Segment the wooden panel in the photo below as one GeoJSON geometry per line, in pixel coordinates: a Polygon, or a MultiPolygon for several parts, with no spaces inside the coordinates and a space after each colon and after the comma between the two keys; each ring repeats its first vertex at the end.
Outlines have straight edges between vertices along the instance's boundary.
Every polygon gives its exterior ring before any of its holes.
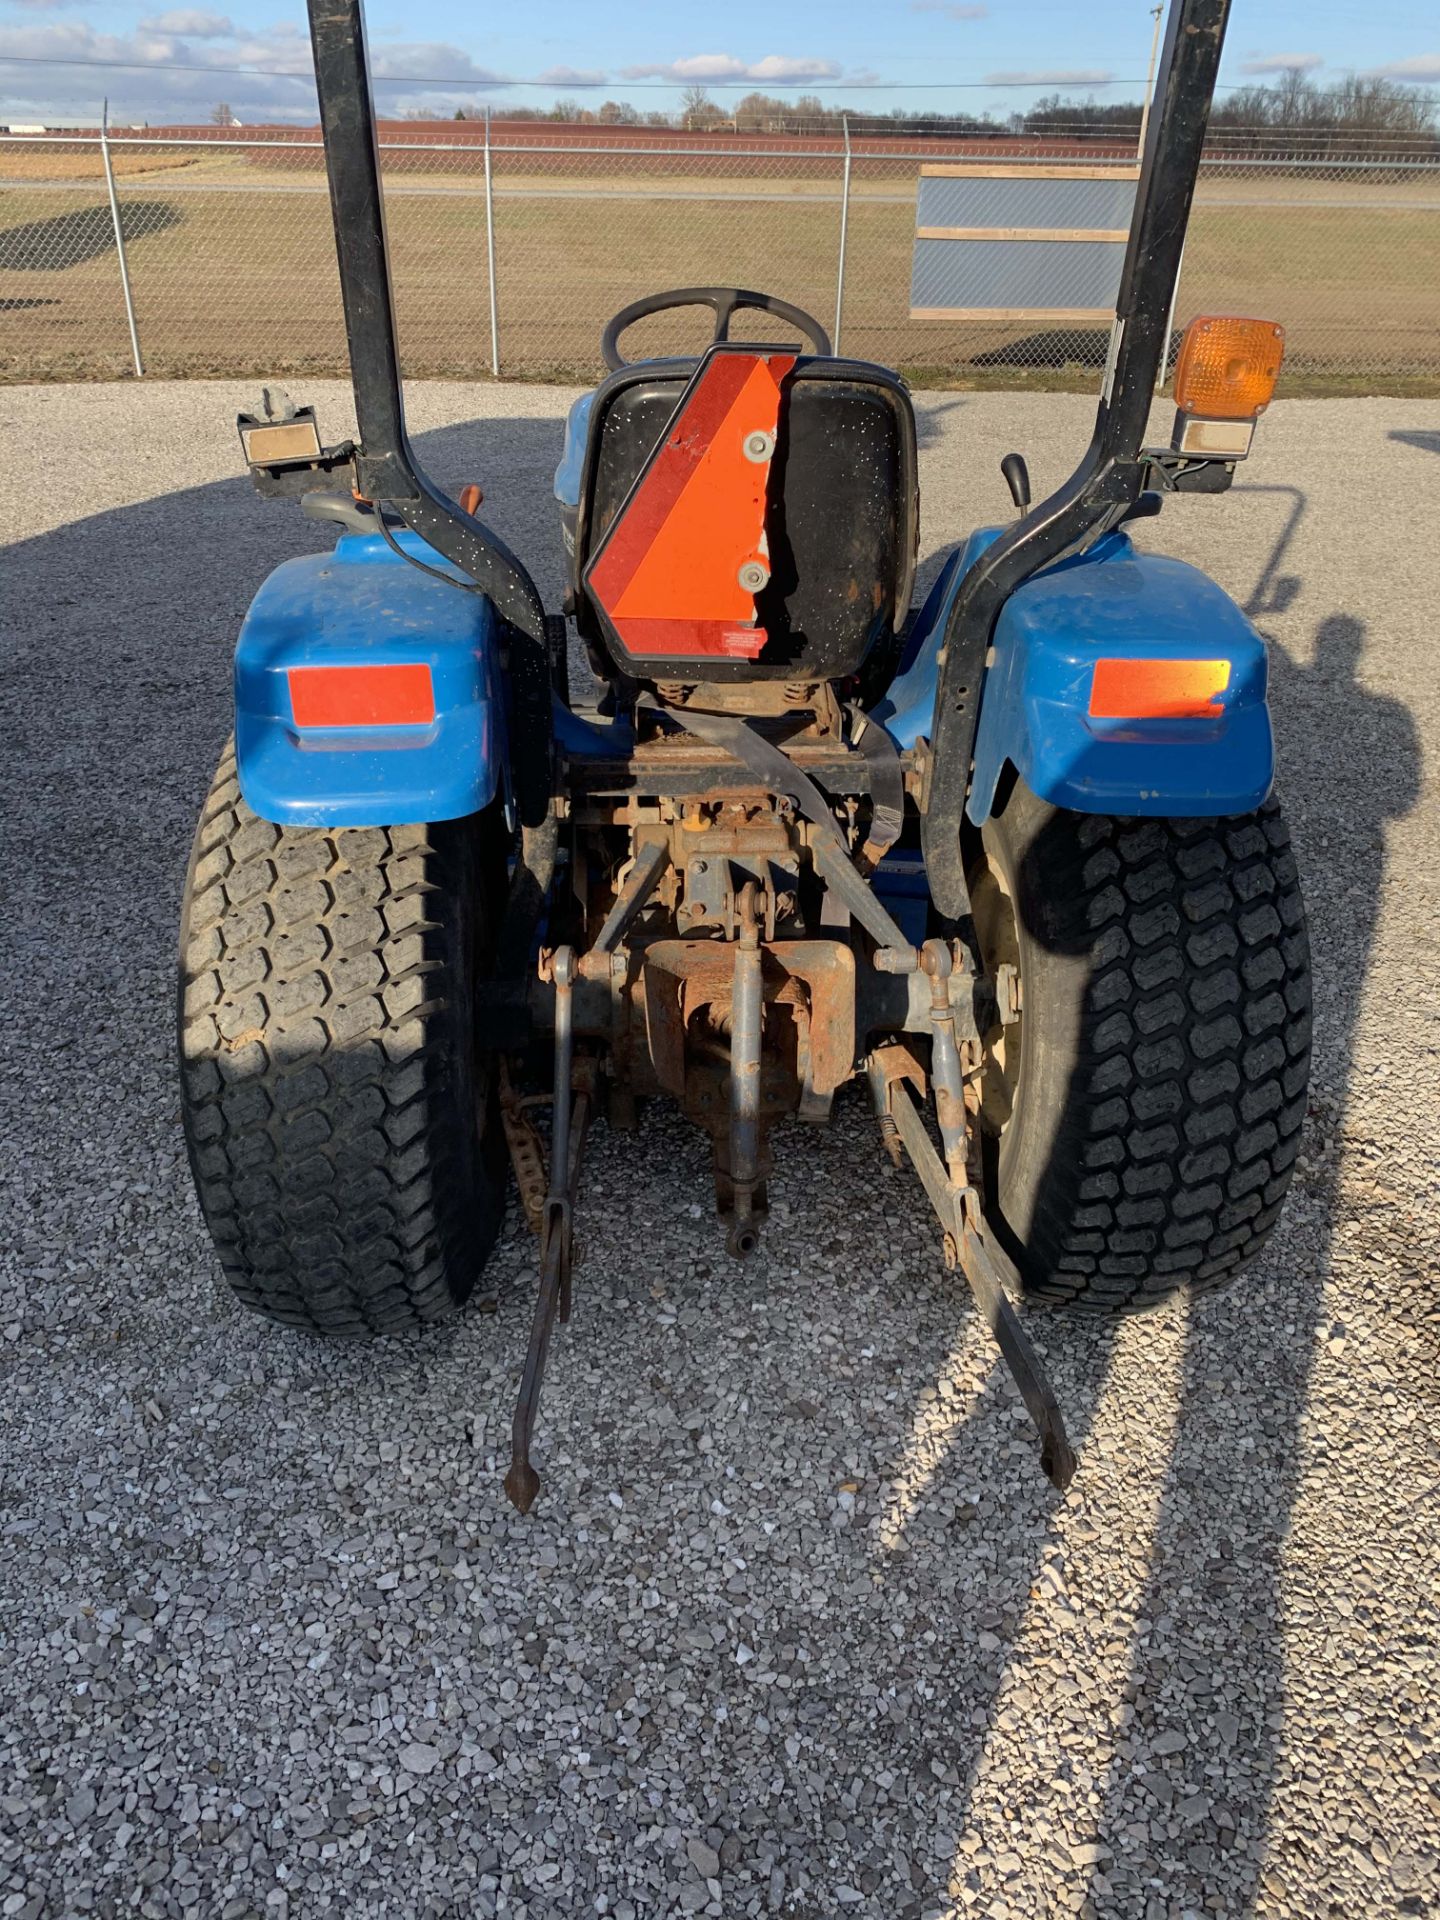
{"type": "Polygon", "coordinates": [[[1028,323],[1033,321],[1103,323],[1111,323],[1115,317],[1113,308],[1044,309],[1026,308],[1022,309],[917,307],[911,306],[909,316],[913,320],[960,320],[977,322],[1028,323]]]}
{"type": "Polygon", "coordinates": [[[970,165],[931,163],[922,165],[919,172],[923,177],[1033,179],[1139,179],[1139,165],[1117,165],[1102,167],[1029,165],[1025,164],[996,165],[970,165]]]}
{"type": "Polygon", "coordinates": [[[1129,239],[1128,229],[1072,228],[1001,228],[979,227],[921,226],[916,229],[916,239],[979,241],[1068,241],[1122,243],[1129,239]]]}

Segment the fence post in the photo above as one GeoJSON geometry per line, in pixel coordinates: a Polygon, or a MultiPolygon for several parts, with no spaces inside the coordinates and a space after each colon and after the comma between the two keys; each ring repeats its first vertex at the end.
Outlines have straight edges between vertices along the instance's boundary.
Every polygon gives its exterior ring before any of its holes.
{"type": "Polygon", "coordinates": [[[1185,245],[1182,241],[1170,303],[1168,308],[1162,349],[1157,376],[1156,393],[1162,391],[1170,374],[1171,366],[1171,350],[1181,277],[1183,273],[1185,245]]]}
{"type": "Polygon", "coordinates": [[[100,135],[101,151],[116,247],[125,309],[136,377],[143,377],[144,372],[132,296],[121,216],[116,191],[108,137],[108,98],[103,102],[100,135]]]}
{"type": "Polygon", "coordinates": [[[488,282],[492,375],[498,379],[500,372],[498,310],[491,140],[491,110],[488,102],[485,109],[484,169],[488,282]]]}
{"type": "Polygon", "coordinates": [[[833,351],[839,356],[841,346],[848,218],[851,182],[851,145],[847,114],[843,114],[844,156],[842,182],[842,198],[833,343],[833,351]]]}

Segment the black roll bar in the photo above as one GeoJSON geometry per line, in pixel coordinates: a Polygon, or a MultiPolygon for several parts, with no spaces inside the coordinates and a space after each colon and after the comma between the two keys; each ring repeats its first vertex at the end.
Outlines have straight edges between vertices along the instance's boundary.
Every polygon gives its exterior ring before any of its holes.
{"type": "Polygon", "coordinates": [[[1061,487],[1008,529],[974,564],[961,584],[945,632],[922,814],[922,839],[930,890],[940,913],[953,922],[969,911],[960,830],[968,789],[985,663],[996,621],[1006,599],[1021,583],[1091,535],[1116,524],[1147,483],[1141,446],[1168,339],[1172,303],[1229,11],[1229,0],[1172,0],[1116,308],[1116,321],[1091,443],[1076,470],[1061,487]]]}
{"type": "Polygon", "coordinates": [[[354,460],[356,487],[366,499],[391,507],[404,522],[476,583],[509,626],[543,652],[546,647],[543,603],[529,572],[498,536],[433,485],[420,469],[407,437],[388,261],[375,122],[361,0],[307,0],[359,438],[354,460]]]}

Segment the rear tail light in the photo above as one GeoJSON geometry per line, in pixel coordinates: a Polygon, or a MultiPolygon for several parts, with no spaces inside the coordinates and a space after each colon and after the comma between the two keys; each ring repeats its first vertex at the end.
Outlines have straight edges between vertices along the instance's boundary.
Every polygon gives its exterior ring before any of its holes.
{"type": "Polygon", "coordinates": [[[436,712],[430,666],[424,663],[289,668],[287,675],[294,722],[300,729],[421,725],[433,723],[436,712]]]}
{"type": "Polygon", "coordinates": [[[1094,665],[1088,711],[1093,718],[1119,719],[1217,717],[1224,711],[1218,698],[1229,685],[1231,666],[1229,659],[1100,658],[1094,665]]]}

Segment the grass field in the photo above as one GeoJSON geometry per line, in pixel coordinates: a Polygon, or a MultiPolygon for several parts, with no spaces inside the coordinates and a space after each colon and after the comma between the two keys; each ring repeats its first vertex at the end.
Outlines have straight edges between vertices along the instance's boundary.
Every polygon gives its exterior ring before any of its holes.
{"type": "MultiPolygon", "coordinates": [[[[727,282],[764,285],[832,322],[839,232],[838,188],[812,175],[722,173],[585,178],[509,155],[495,186],[501,370],[533,378],[589,377],[598,369],[597,338],[606,317],[642,292],[669,285],[727,282]]],[[[1433,290],[1440,245],[1440,182],[1413,175],[1308,179],[1225,174],[1202,181],[1187,248],[1176,320],[1211,309],[1275,316],[1288,328],[1287,379],[1292,391],[1440,391],[1440,307],[1433,290]]],[[[244,152],[116,150],[131,276],[146,370],[168,375],[333,372],[343,367],[343,342],[326,196],[315,166],[250,165],[244,152]]],[[[58,171],[61,161],[99,165],[97,152],[0,147],[0,377],[19,380],[107,375],[129,368],[128,341],[103,182],[58,171]]],[[[847,351],[896,365],[924,384],[1089,386],[1104,349],[1104,329],[910,321],[914,165],[861,168],[850,205],[843,343],[847,351]]],[[[437,168],[394,177],[388,211],[402,347],[412,375],[482,375],[490,370],[489,303],[483,194],[475,177],[437,168]]],[[[635,330],[630,352],[699,344],[704,323],[698,314],[635,330]]]]}
{"type": "MultiPolygon", "coordinates": [[[[0,150],[0,170],[7,181],[103,181],[104,171],[99,145],[59,148],[35,145],[9,145],[0,150]]],[[[126,149],[118,143],[111,143],[112,169],[118,179],[170,173],[196,165],[189,152],[148,149],[126,149]]]]}

